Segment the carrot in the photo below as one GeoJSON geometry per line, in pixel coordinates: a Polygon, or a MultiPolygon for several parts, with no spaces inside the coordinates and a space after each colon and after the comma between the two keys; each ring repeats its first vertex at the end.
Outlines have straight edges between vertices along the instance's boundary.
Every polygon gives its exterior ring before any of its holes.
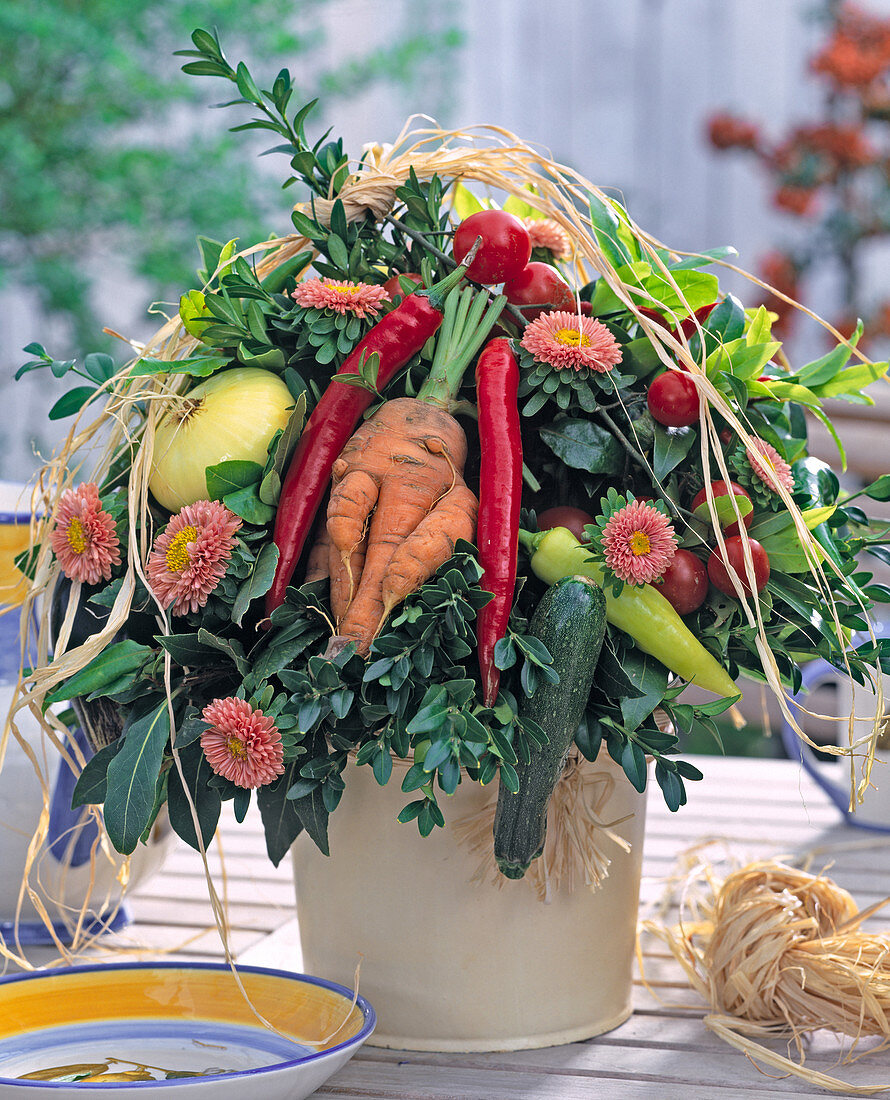
{"type": "Polygon", "coordinates": [[[347,459],[341,457],[335,462],[332,471],[336,488],[329,502],[327,514],[327,528],[334,551],[339,554],[348,579],[346,603],[351,602],[358,580],[351,564],[352,555],[365,537],[369,518],[377,502],[379,483],[364,469],[352,469],[347,459]]]}
{"type": "Polygon", "coordinates": [[[337,623],[342,620],[352,600],[363,567],[367,549],[367,535],[364,535],[348,557],[341,554],[335,546],[330,546],[329,568],[331,581],[330,586],[330,599],[332,612],[337,623]]]}
{"type": "Polygon", "coordinates": [[[349,560],[357,544],[356,533],[364,530],[370,517],[367,554],[352,600],[339,626],[340,635],[356,640],[358,652],[366,654],[388,613],[383,595],[383,585],[395,552],[433,509],[437,502],[463,481],[461,475],[466,458],[467,440],[458,422],[443,409],[415,398],[399,398],[386,403],[356,431],[335,465],[328,515],[332,547],[349,560]]]}
{"type": "Polygon", "coordinates": [[[325,525],[321,524],[315,541],[308,555],[304,583],[306,584],[326,578],[330,575],[329,569],[330,539],[325,525]]]}
{"type": "Polygon", "coordinates": [[[434,507],[395,551],[382,585],[383,616],[378,631],[393,608],[419,587],[442,565],[453,555],[456,542],[461,539],[471,542],[474,538],[478,508],[477,498],[461,479],[434,507]]]}

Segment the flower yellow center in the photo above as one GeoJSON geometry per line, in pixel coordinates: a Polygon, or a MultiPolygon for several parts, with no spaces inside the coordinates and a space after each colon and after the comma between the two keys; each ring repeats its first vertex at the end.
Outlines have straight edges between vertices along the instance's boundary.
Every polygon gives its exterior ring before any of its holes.
{"type": "Polygon", "coordinates": [[[358,286],[335,286],[333,289],[340,294],[353,296],[358,293],[361,288],[358,286]]]}
{"type": "Polygon", "coordinates": [[[87,542],[83,526],[80,520],[76,517],[72,517],[69,522],[68,528],[66,534],[67,541],[72,551],[77,554],[82,554],[86,548],[87,542]]]}
{"type": "Polygon", "coordinates": [[[189,567],[191,561],[188,549],[188,544],[194,541],[198,533],[194,526],[189,526],[184,528],[174,536],[167,550],[165,559],[169,572],[180,573],[189,567]]]}
{"type": "Polygon", "coordinates": [[[226,747],[232,757],[242,760],[246,760],[248,756],[247,749],[243,740],[231,734],[226,740],[226,747]]]}
{"type": "Polygon", "coordinates": [[[564,328],[558,330],[553,334],[556,341],[566,346],[575,347],[589,347],[591,343],[590,339],[587,334],[574,329],[564,328]]]}
{"type": "Polygon", "coordinates": [[[651,544],[649,536],[645,532],[637,530],[633,532],[629,538],[628,544],[634,556],[641,556],[649,553],[651,549],[651,544]]]}

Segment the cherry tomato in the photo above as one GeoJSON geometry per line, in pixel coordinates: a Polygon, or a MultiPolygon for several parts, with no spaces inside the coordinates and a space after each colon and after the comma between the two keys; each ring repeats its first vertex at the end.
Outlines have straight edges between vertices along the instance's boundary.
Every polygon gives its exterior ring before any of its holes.
{"type": "Polygon", "coordinates": [[[422,285],[422,277],[418,274],[413,272],[410,272],[399,275],[393,275],[383,284],[383,288],[393,301],[397,296],[404,297],[406,293],[402,288],[400,282],[400,278],[406,279],[418,285],[422,285]]]}
{"type": "Polygon", "coordinates": [[[647,402],[649,411],[654,419],[666,427],[684,427],[696,423],[699,418],[699,408],[698,391],[692,378],[680,371],[668,370],[654,379],[648,388],[647,402]]]}
{"type": "MultiPolygon", "coordinates": [[[[727,570],[725,561],[736,571],[746,596],[751,594],[750,583],[746,574],[743,540],[739,534],[725,539],[726,557],[724,562],[718,548],[712,551],[707,564],[707,571],[711,582],[718,590],[727,595],[734,596],[738,595],[727,570]]],[[[761,592],[766,585],[770,574],[770,562],[766,551],[760,543],[753,539],[749,539],[753,565],[756,592],[761,592]]]]}
{"type": "Polygon", "coordinates": [[[470,250],[478,237],[482,237],[482,243],[467,272],[468,278],[484,285],[501,283],[513,278],[527,265],[531,252],[531,244],[529,234],[520,220],[508,212],[499,210],[483,210],[471,215],[462,221],[455,232],[453,244],[453,257],[460,263],[470,250]]]}
{"type": "Polygon", "coordinates": [[[680,548],[675,553],[665,573],[653,584],[681,616],[688,614],[698,609],[704,601],[708,591],[708,574],[705,564],[691,551],[680,548]]]}
{"type": "Polygon", "coordinates": [[[585,541],[584,525],[594,523],[593,517],[582,510],[571,506],[564,505],[547,509],[538,516],[538,525],[540,530],[548,530],[554,527],[564,527],[571,531],[579,541],[585,541]]]}
{"type": "MultiPolygon", "coordinates": [[[[711,482],[711,489],[716,503],[716,498],[730,494],[750,500],[750,496],[744,488],[736,483],[718,480],[711,482]]],[[[733,520],[727,523],[721,523],[725,534],[729,536],[740,535],[738,520],[733,520]]],[[[703,488],[694,498],[691,505],[691,511],[696,512],[702,505],[706,505],[706,492],[703,488]]],[[[743,518],[743,522],[746,528],[750,527],[753,519],[753,511],[749,511],[743,518]]],[[[711,520],[706,511],[702,518],[711,520]]]]}
{"type": "Polygon", "coordinates": [[[556,269],[549,264],[538,261],[533,261],[525,266],[519,273],[505,283],[504,292],[509,303],[520,308],[524,316],[531,321],[546,311],[555,310],[575,311],[576,306],[574,294],[569,286],[556,269]]]}

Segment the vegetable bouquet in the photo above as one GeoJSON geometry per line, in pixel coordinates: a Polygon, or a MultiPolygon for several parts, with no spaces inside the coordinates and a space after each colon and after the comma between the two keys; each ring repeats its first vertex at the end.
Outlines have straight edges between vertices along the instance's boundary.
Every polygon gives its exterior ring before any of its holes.
{"type": "Polygon", "coordinates": [[[511,135],[490,127],[477,132],[405,131],[394,148],[370,147],[352,162],[338,140],[306,138],[312,104],[293,111],[287,70],[263,92],[243,64],[231,67],[213,34],[196,30],[185,71],[232,82],[254,118],[237,128],[272,131],[303,191],[289,236],[248,246],[202,240],[201,290],[190,290],[162,330],[121,370],[102,354],[60,363],[35,343],[23,368],[81,377],[50,414],[77,417],[62,449],[40,478],[45,517],[24,566],[42,603],[38,666],[25,672],[15,708],[31,706],[64,752],[66,729],[80,723],[94,744],[74,793],[75,804],[101,804],[111,844],[132,853],[164,806],[177,833],[198,849],[211,843],[224,800],[241,819],[255,796],[275,863],[303,830],[324,851],[351,760],[405,791],[401,821],[425,835],[446,823],[448,798],[461,782],[499,785],[499,867],[520,876],[541,848],[547,800],[568,755],[609,755],[641,791],[652,774],[672,810],[681,807],[700,771],[677,755],[678,731],[714,724],[752,680],[769,683],[789,715],[804,661],[819,655],[859,682],[878,682],[887,643],[869,631],[868,610],[890,596],[862,562],[890,559],[885,531],[860,508],[863,499],[890,500],[890,474],[856,492],[842,491],[835,471],[807,453],[808,424],[820,419],[838,440],[822,404],[828,397],[869,403],[863,389],[887,371],[855,350],[859,332],[811,364],[791,365],[771,331],[772,315],[721,290],[715,271],[730,266],[731,248],[682,256],[648,237],[613,198],[511,135]],[[522,803],[535,827],[517,838],[514,808],[522,803]],[[705,689],[707,701],[686,701],[687,683],[705,689]]]}

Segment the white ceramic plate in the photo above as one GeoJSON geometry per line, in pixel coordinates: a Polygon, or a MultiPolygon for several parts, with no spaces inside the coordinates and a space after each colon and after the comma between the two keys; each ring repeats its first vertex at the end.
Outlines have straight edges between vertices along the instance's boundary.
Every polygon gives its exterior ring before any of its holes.
{"type": "Polygon", "coordinates": [[[373,1031],[376,1020],[372,1006],[343,986],[305,975],[256,967],[237,967],[244,992],[226,964],[135,963],[85,966],[20,975],[0,980],[0,1100],[75,1100],[102,1095],[113,1100],[144,1100],[149,1095],[182,1097],[186,1100],[245,1100],[253,1095],[268,1100],[304,1100],[348,1060],[373,1031]]]}

